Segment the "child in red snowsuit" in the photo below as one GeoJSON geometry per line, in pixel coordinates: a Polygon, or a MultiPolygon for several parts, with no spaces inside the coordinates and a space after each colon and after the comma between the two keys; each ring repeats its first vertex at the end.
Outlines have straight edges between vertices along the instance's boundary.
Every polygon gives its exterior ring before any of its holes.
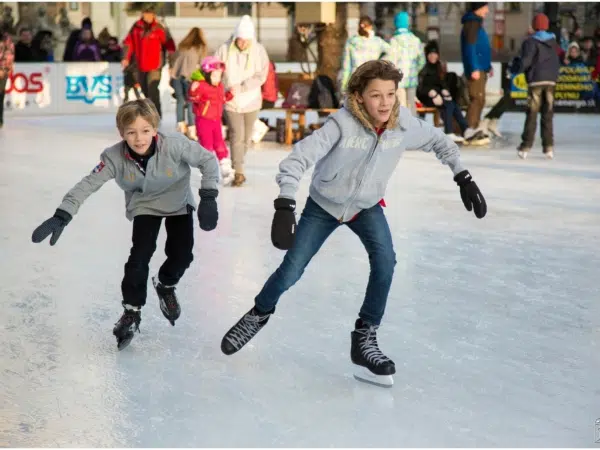
{"type": "Polygon", "coordinates": [[[230,184],[234,176],[228,149],[223,138],[221,120],[223,112],[224,103],[233,99],[233,94],[229,91],[225,92],[221,79],[226,64],[213,56],[209,56],[203,59],[200,69],[193,72],[191,77],[192,81],[189,92],[189,100],[193,107],[199,143],[205,148],[215,153],[220,164],[222,180],[224,185],[230,184]]]}

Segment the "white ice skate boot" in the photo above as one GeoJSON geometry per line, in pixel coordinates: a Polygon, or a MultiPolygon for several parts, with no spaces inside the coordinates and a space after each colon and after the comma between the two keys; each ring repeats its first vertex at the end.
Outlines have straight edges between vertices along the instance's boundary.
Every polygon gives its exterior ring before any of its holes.
{"type": "Polygon", "coordinates": [[[525,160],[527,157],[530,149],[521,145],[517,147],[517,154],[519,158],[525,160]]]}
{"type": "Polygon", "coordinates": [[[489,135],[490,133],[495,136],[499,138],[503,137],[502,136],[498,129],[498,119],[489,119],[485,118],[482,122],[481,128],[489,135]]]}
{"type": "Polygon", "coordinates": [[[351,359],[354,365],[354,377],[359,381],[370,383],[382,387],[392,387],[393,383],[393,379],[392,375],[395,374],[395,366],[394,362],[383,354],[378,346],[376,333],[379,326],[368,324],[361,319],[357,319],[355,326],[355,330],[351,333],[351,359]]]}
{"type": "Polygon", "coordinates": [[[185,122],[178,122],[177,127],[177,132],[184,134],[186,134],[187,130],[187,126],[185,122]]]}
{"type": "Polygon", "coordinates": [[[453,133],[450,133],[446,135],[446,136],[453,140],[456,144],[465,142],[464,141],[464,138],[453,133]]]}
{"type": "Polygon", "coordinates": [[[552,159],[554,158],[553,151],[553,147],[549,146],[550,147],[545,147],[543,150],[544,156],[545,154],[546,159],[552,159]]]}
{"type": "Polygon", "coordinates": [[[198,141],[197,131],[196,130],[196,126],[194,125],[189,125],[187,128],[187,132],[185,133],[188,138],[195,141],[198,141]]]}
{"type": "Polygon", "coordinates": [[[222,183],[225,187],[231,184],[234,178],[235,174],[234,170],[232,169],[231,160],[228,158],[224,158],[220,163],[220,167],[222,183]]]}

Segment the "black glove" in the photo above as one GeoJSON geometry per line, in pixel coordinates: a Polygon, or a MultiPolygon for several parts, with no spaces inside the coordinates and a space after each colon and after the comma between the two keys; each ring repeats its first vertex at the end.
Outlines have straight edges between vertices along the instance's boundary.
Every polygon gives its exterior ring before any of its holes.
{"type": "Polygon", "coordinates": [[[218,220],[218,211],[216,199],[218,195],[218,190],[214,189],[199,189],[200,203],[197,212],[200,228],[205,231],[210,231],[216,228],[218,220]]]}
{"type": "Polygon", "coordinates": [[[55,212],[54,216],[48,219],[35,229],[32,235],[32,242],[39,243],[46,239],[51,233],[50,245],[54,246],[58,240],[64,229],[72,219],[72,216],[67,212],[58,208],[55,212]]]}
{"type": "Polygon", "coordinates": [[[276,211],[273,219],[271,231],[271,239],[274,246],[281,250],[288,250],[293,246],[296,232],[296,220],[294,212],[296,205],[295,201],[287,198],[277,198],[274,202],[274,207],[276,211]]]}
{"type": "Polygon", "coordinates": [[[481,192],[475,182],[473,182],[471,174],[466,169],[455,176],[454,180],[460,188],[460,192],[461,198],[465,206],[468,211],[474,210],[476,217],[480,219],[486,215],[487,209],[486,202],[481,192]]]}

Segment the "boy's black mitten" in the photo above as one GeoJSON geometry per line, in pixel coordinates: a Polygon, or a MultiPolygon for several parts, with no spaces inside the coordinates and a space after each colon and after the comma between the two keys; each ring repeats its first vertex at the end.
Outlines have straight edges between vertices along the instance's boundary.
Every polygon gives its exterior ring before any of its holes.
{"type": "Polygon", "coordinates": [[[281,250],[288,250],[293,246],[295,238],[296,228],[296,220],[294,212],[296,205],[295,201],[287,198],[277,198],[274,202],[275,213],[272,224],[271,233],[271,239],[274,246],[281,250]]]}
{"type": "Polygon", "coordinates": [[[475,182],[472,181],[472,177],[468,171],[464,170],[455,176],[454,180],[460,188],[460,195],[465,207],[469,211],[473,210],[477,218],[481,219],[486,215],[487,209],[487,204],[481,192],[475,182]]]}
{"type": "Polygon", "coordinates": [[[218,190],[214,189],[199,189],[200,203],[197,212],[200,228],[205,231],[210,231],[216,228],[218,220],[218,211],[216,199],[218,195],[218,190]]]}
{"type": "Polygon", "coordinates": [[[72,219],[71,214],[58,208],[55,212],[54,216],[48,219],[35,229],[32,235],[32,242],[39,243],[46,239],[51,233],[50,245],[54,246],[58,240],[64,229],[72,219]]]}

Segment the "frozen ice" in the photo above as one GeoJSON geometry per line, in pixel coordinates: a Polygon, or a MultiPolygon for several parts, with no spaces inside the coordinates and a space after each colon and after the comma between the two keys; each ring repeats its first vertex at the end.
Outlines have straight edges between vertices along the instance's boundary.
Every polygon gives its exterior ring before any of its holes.
{"type": "MultiPolygon", "coordinates": [[[[249,345],[230,358],[220,353],[220,338],[251,306],[255,295],[284,255],[269,243],[277,165],[288,150],[264,143],[248,154],[247,185],[240,189],[224,188],[219,198],[220,222],[215,232],[196,231],[195,260],[178,288],[183,314],[174,327],[164,320],[149,279],[148,302],[142,314],[141,331],[126,350],[118,353],[111,329],[121,314],[120,283],[130,246],[131,225],[124,217],[123,193],[111,181],[87,201],[55,246],[30,243],[33,229],[52,214],[66,191],[97,164],[99,153],[118,139],[112,115],[8,119],[0,134],[0,268],[2,292],[0,330],[0,447],[161,447],[268,446],[309,447],[486,446],[503,447],[594,446],[596,418],[600,418],[600,294],[600,135],[598,115],[556,115],[556,160],[543,160],[538,140],[528,161],[515,158],[524,115],[513,113],[503,116],[500,127],[507,137],[487,149],[463,149],[463,159],[488,201],[488,216],[480,221],[464,209],[450,171],[431,154],[407,152],[388,187],[386,212],[394,235],[398,264],[386,314],[379,334],[381,349],[398,364],[393,389],[383,389],[355,381],[349,359],[350,333],[364,294],[369,269],[367,256],[358,239],[346,228],[338,229],[310,264],[301,281],[283,296],[275,316],[249,345]]],[[[150,271],[154,274],[164,259],[164,229],[150,271]]],[[[308,175],[298,197],[300,210],[308,192],[308,175]]],[[[163,127],[173,129],[175,121],[169,118],[163,127]]],[[[194,171],[194,189],[199,185],[199,175],[194,171]]]]}

